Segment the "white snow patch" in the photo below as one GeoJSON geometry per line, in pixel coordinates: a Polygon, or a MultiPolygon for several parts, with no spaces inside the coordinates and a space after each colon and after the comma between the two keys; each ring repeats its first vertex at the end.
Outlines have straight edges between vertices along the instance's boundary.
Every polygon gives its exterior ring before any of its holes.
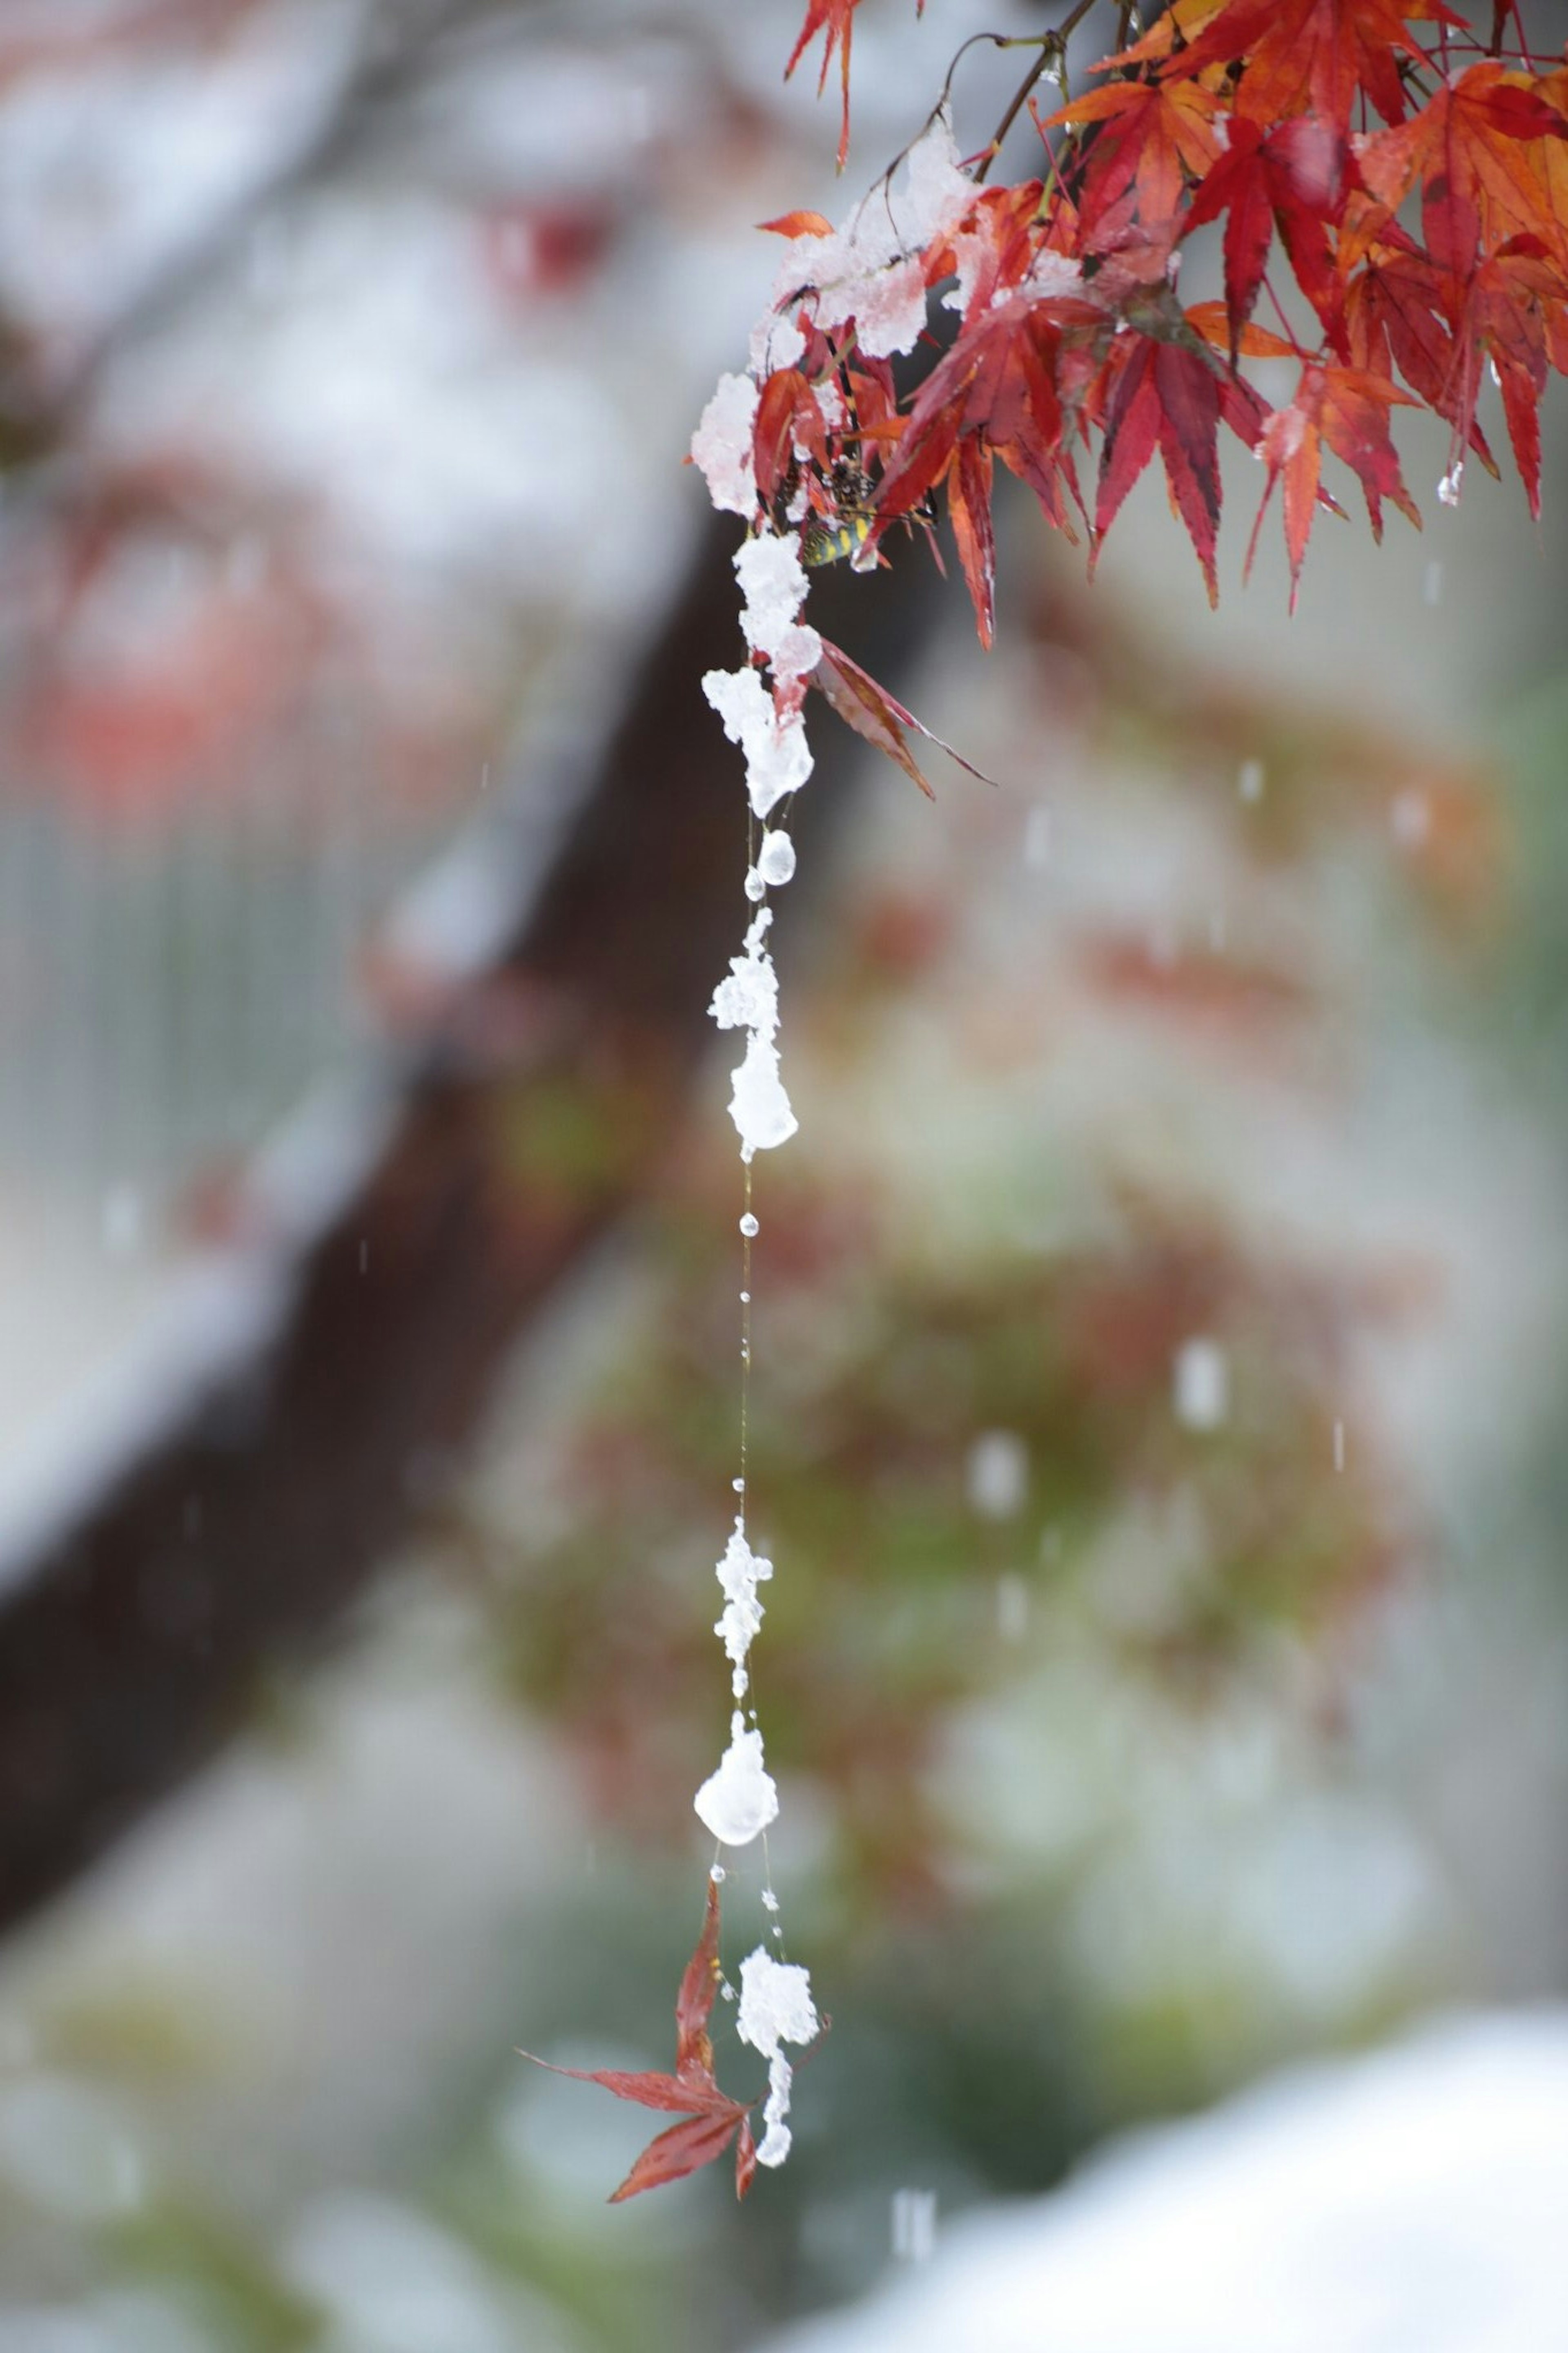
{"type": "Polygon", "coordinates": [[[750,518],[757,508],[757,495],[752,463],[752,436],[759,399],[758,388],[747,375],[722,375],[692,437],[689,452],[706,480],[713,507],[750,518]]]}
{"type": "Polygon", "coordinates": [[[1563,2343],[1563,2216],[1568,2169],[1568,2010],[1446,2021],[1394,2050],[1276,2079],[1193,2121],[1144,2133],[1095,2161],[1060,2192],[971,2217],[946,2232],[934,2261],[862,2306],[769,2339],[770,2353],[942,2353],[973,2346],[990,2353],[1551,2353],[1563,2343]]]}
{"type": "Polygon", "coordinates": [[[779,714],[758,672],[749,666],[736,672],[710,671],[702,681],[704,693],[722,722],[728,738],[742,749],[747,764],[747,787],[753,814],[763,818],[781,799],[805,784],[814,766],[799,711],[779,714]]]}
{"type": "Polygon", "coordinates": [[[976,188],[961,168],[950,119],[944,108],[909,151],[901,187],[884,182],[861,201],[842,230],[793,238],[774,280],[773,307],[787,306],[803,288],[815,290],[816,320],[823,327],[837,327],[855,320],[858,347],[869,357],[885,357],[911,351],[926,322],[926,293],[921,254],[934,238],[952,233],[975,201],[976,188]]]}

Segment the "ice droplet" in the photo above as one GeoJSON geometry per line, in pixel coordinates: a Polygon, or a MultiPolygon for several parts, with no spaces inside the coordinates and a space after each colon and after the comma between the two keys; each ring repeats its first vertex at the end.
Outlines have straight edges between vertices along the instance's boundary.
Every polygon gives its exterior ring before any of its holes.
{"type": "Polygon", "coordinates": [[[764,885],[776,887],[785,884],[793,878],[796,865],[795,847],[789,834],[782,830],[764,830],[755,870],[764,885]]]}
{"type": "Polygon", "coordinates": [[[1440,502],[1452,509],[1459,504],[1464,471],[1464,460],[1461,456],[1440,480],[1436,487],[1436,494],[1440,502]]]}
{"type": "Polygon", "coordinates": [[[744,881],[743,887],[746,897],[753,902],[760,902],[765,894],[767,885],[764,878],[754,864],[748,869],[744,881]]]}

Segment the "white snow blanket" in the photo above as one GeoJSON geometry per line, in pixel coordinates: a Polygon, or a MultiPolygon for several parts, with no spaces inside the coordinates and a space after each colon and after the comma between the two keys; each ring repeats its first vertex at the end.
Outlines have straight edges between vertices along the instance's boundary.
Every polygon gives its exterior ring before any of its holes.
{"type": "Polygon", "coordinates": [[[1449,2019],[1391,2050],[1273,2079],[1204,2116],[1117,2144],[1059,2191],[1039,2201],[972,2216],[939,2235],[930,2264],[910,2268],[863,2306],[773,2339],[769,2353],[1563,2353],[1568,2347],[1568,2010],[1449,2019]]]}

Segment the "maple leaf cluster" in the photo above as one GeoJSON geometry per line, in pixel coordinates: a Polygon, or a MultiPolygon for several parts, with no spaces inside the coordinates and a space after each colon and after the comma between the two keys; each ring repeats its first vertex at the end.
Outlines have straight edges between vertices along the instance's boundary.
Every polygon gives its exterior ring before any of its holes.
{"type": "MultiPolygon", "coordinates": [[[[1390,432],[1395,407],[1424,407],[1446,420],[1453,438],[1439,497],[1456,501],[1468,457],[1500,470],[1477,410],[1484,370],[1495,375],[1510,443],[1533,514],[1540,507],[1540,401],[1551,371],[1568,372],[1568,62],[1531,52],[1517,5],[1488,0],[1477,24],[1439,0],[1175,0],[1144,37],[1100,59],[1079,93],[1066,91],[1066,26],[1040,37],[1033,79],[1063,82],[1064,102],[1047,114],[1026,94],[1042,148],[1039,175],[1004,187],[984,185],[1001,133],[968,168],[968,195],[920,240],[868,254],[856,311],[811,270],[829,248],[852,249],[877,193],[837,239],[818,215],[794,214],[773,226],[793,240],[773,317],[793,348],[779,366],[763,339],[751,456],[759,523],[803,523],[825,551],[868,563],[895,523],[920,527],[943,501],[984,641],[994,623],[993,476],[997,462],[1029,486],[1049,522],[1097,552],[1134,482],[1157,455],[1214,602],[1222,501],[1218,436],[1224,425],[1265,463],[1264,509],[1279,488],[1294,596],[1317,509],[1342,510],[1322,478],[1325,450],[1356,476],[1375,535],[1387,502],[1420,525],[1390,432]],[[911,369],[892,366],[912,346],[885,332],[888,290],[914,278],[958,320],[945,343],[922,328],[911,369]],[[1185,306],[1176,290],[1184,243],[1209,223],[1223,223],[1224,300],[1185,306]],[[1260,357],[1300,368],[1292,398],[1273,407],[1242,368],[1260,357]]],[[[847,78],[854,0],[812,0],[792,66],[817,30],[847,78]]],[[[941,112],[916,150],[948,130],[941,112]]]]}

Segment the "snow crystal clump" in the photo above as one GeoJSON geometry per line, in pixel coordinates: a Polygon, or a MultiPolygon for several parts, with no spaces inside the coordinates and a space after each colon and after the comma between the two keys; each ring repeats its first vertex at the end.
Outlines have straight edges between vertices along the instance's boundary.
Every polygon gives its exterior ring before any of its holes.
{"type": "Polygon", "coordinates": [[[800,2046],[813,2042],[821,2029],[805,1967],[779,1962],[761,1945],[742,1963],[737,2028],[739,2037],[768,2059],[770,2081],[763,2118],[764,2133],[757,2152],[759,2163],[778,2167],[787,2156],[793,2136],[784,2121],[790,2107],[793,2071],[780,2046],[786,2042],[800,2046]]]}
{"type": "Polygon", "coordinates": [[[705,1780],[694,1797],[694,1810],[709,1831],[722,1844],[740,1847],[750,1842],[777,1817],[779,1807],[776,1785],[763,1767],[763,1740],[760,1730],[747,1728],[738,1709],[731,1715],[731,1742],[714,1773],[705,1780]]]}
{"type": "Polygon", "coordinates": [[[722,722],[728,738],[742,748],[746,758],[748,793],[754,815],[764,818],[779,800],[805,784],[814,765],[798,710],[780,716],[757,670],[749,667],[737,672],[710,671],[702,681],[704,693],[722,722]]]}
{"type": "Polygon", "coordinates": [[[733,1694],[738,1699],[746,1689],[747,1678],[744,1663],[764,1613],[757,1596],[758,1585],[773,1577],[772,1560],[755,1555],[749,1546],[741,1518],[737,1518],[725,1551],[715,1570],[726,1598],[726,1606],[714,1629],[733,1665],[733,1694]]]}
{"type": "Polygon", "coordinates": [[[771,311],[762,318],[752,331],[749,350],[749,364],[753,374],[763,377],[779,369],[793,366],[805,352],[805,338],[793,316],[771,311]]]}
{"type": "Polygon", "coordinates": [[[805,288],[815,290],[816,322],[829,329],[855,319],[858,349],[870,358],[910,352],[926,323],[926,290],[921,252],[937,237],[951,234],[975,201],[976,188],[960,165],[951,121],[943,109],[909,152],[903,188],[883,184],[861,202],[842,230],[792,239],[774,284],[774,311],[805,288]]]}
{"type": "Polygon", "coordinates": [[[746,932],[742,955],[731,960],[730,975],[718,986],[709,1011],[721,1029],[744,1028],[750,1034],[743,1061],[731,1072],[733,1092],[729,1110],[742,1141],[742,1159],[749,1163],[758,1149],[772,1149],[788,1140],[799,1127],[780,1076],[778,1053],[773,1042],[778,1028],[778,989],[776,971],[763,944],[773,915],[763,907],[746,932]]]}
{"type": "Polygon", "coordinates": [[[764,533],[745,541],[732,560],[745,600],[741,624],[748,643],[769,661],[776,687],[786,701],[799,702],[803,683],[822,659],[822,640],[816,630],[796,621],[809,586],[794,535],[764,533]]]}
{"type": "Polygon", "coordinates": [[[794,842],[788,833],[781,830],[766,830],[763,834],[757,859],[756,871],[764,885],[771,887],[781,887],[793,878],[796,864],[796,853],[794,842]]]}
{"type": "Polygon", "coordinates": [[[705,477],[713,507],[750,518],[756,511],[757,498],[752,462],[752,436],[759,400],[758,389],[749,377],[728,374],[721,375],[690,442],[691,456],[705,477]]]}
{"type": "Polygon", "coordinates": [[[742,629],[753,649],[769,656],[780,637],[795,619],[806,595],[808,584],[795,537],[763,533],[744,542],[735,554],[732,564],[745,600],[742,617],[742,629]]]}
{"type": "Polygon", "coordinates": [[[717,986],[710,1008],[710,1017],[721,1029],[746,1028],[773,1039],[778,1029],[778,986],[775,967],[763,944],[773,920],[771,910],[761,911],[745,934],[742,955],[731,959],[729,976],[717,986]]]}

